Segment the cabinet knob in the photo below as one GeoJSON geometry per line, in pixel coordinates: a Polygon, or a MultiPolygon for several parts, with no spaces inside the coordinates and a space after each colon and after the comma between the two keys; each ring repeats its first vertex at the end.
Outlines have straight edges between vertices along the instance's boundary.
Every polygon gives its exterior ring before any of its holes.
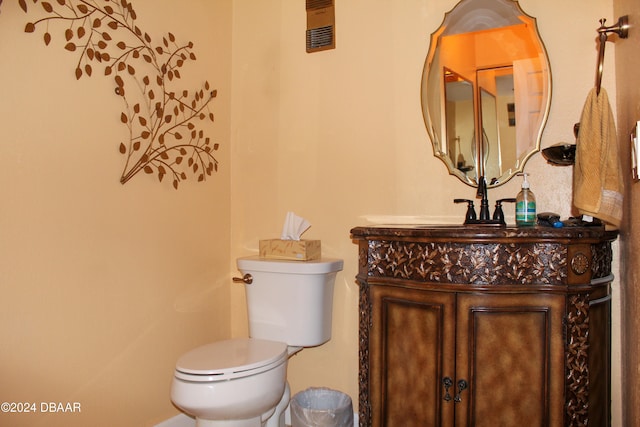
{"type": "Polygon", "coordinates": [[[462,401],[461,395],[462,391],[468,388],[468,384],[466,380],[462,379],[458,381],[457,386],[458,392],[454,399],[454,402],[458,403],[462,401]]]}
{"type": "Polygon", "coordinates": [[[443,398],[443,400],[449,402],[452,398],[449,392],[449,388],[453,386],[453,380],[449,377],[444,377],[442,380],[445,390],[445,394],[443,398]]]}

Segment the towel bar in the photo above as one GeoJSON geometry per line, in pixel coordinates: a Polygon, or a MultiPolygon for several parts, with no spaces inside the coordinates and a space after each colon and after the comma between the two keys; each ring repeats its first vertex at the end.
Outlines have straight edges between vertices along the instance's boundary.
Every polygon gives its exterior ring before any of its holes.
{"type": "Polygon", "coordinates": [[[618,19],[616,24],[609,27],[605,26],[606,19],[600,19],[600,27],[597,29],[599,42],[599,50],[596,74],[596,89],[598,95],[600,93],[603,70],[603,66],[605,50],[605,44],[608,38],[608,34],[613,32],[623,39],[628,37],[629,22],[628,21],[628,15],[624,15],[618,19]]]}

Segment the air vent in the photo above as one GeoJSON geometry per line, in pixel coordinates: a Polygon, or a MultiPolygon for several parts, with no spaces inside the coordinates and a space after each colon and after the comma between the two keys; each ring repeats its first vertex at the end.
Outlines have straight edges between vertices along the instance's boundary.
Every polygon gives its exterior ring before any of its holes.
{"type": "Polygon", "coordinates": [[[331,7],[333,6],[333,0],[306,0],[306,9],[307,11],[331,7]]]}
{"type": "Polygon", "coordinates": [[[313,52],[331,49],[335,48],[335,15],[334,0],[306,0],[307,23],[306,40],[306,52],[313,52]]]}
{"type": "Polygon", "coordinates": [[[335,47],[333,36],[334,28],[333,26],[326,26],[307,30],[307,38],[306,43],[308,52],[325,48],[335,47]]]}

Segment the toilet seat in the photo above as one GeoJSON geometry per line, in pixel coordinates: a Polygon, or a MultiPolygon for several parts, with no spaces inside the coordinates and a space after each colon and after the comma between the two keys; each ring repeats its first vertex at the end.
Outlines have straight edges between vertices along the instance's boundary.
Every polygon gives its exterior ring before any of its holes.
{"type": "Polygon", "coordinates": [[[258,374],[271,369],[285,362],[288,356],[286,343],[250,338],[240,338],[216,342],[199,347],[186,353],[179,358],[176,364],[175,377],[186,381],[199,382],[208,382],[225,381],[236,378],[240,378],[258,374]]]}

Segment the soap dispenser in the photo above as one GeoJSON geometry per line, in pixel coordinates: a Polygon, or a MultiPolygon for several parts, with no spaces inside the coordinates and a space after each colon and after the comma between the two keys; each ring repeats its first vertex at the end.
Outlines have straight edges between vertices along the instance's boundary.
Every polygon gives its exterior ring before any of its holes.
{"type": "Polygon", "coordinates": [[[536,221],[536,203],[534,194],[530,189],[529,183],[527,179],[528,173],[521,173],[517,176],[523,176],[523,181],[521,189],[516,198],[516,207],[515,209],[516,225],[520,227],[529,226],[534,226],[536,221]]]}

